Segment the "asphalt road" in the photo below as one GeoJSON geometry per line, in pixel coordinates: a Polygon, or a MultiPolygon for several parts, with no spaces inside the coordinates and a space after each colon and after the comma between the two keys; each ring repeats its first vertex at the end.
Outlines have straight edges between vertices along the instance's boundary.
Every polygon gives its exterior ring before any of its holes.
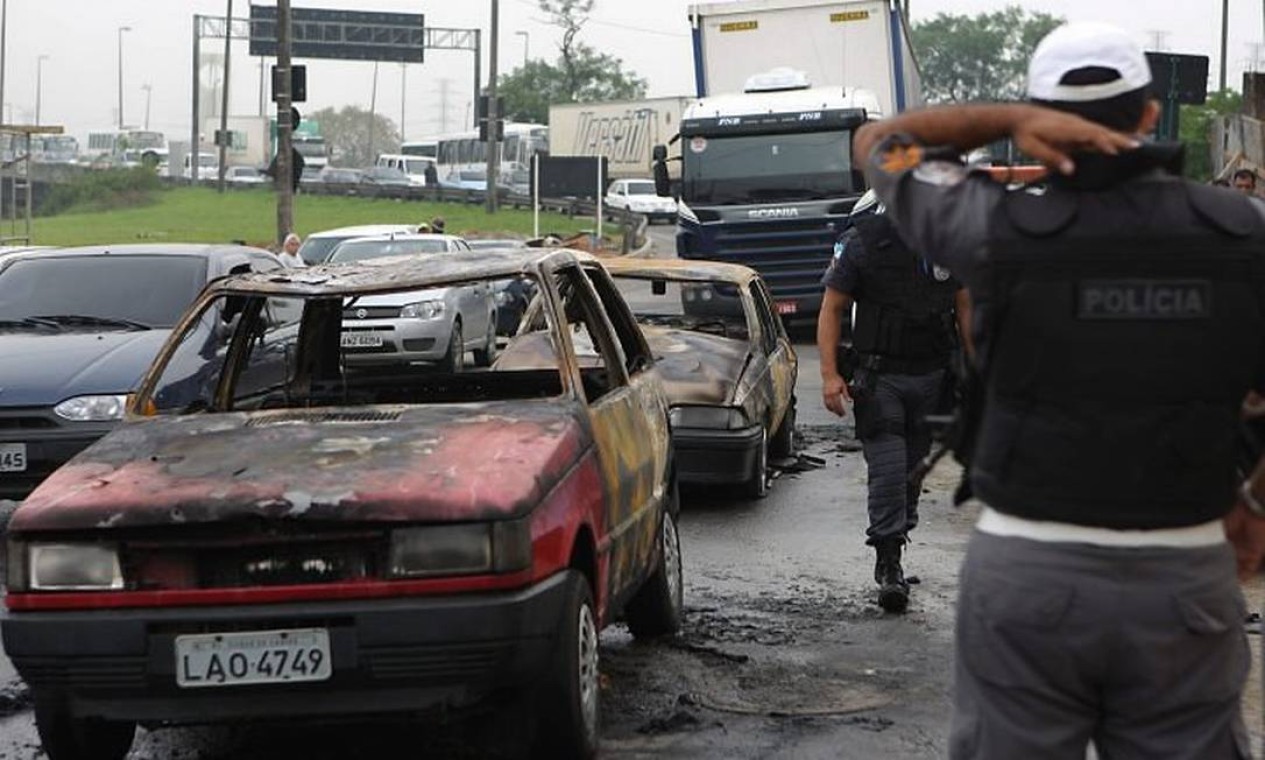
{"type": "MultiPolygon", "coordinates": [[[[863,544],[865,521],[865,470],[848,422],[835,419],[821,407],[816,350],[800,335],[799,436],[802,451],[825,462],[821,468],[778,476],[768,497],[754,502],[716,491],[684,493],[681,533],[685,567],[687,616],[682,635],[667,641],[638,643],[618,624],[602,634],[603,758],[684,758],[738,760],[761,758],[928,759],[946,756],[956,574],[974,513],[949,506],[957,470],[945,464],[929,477],[922,510],[923,520],[907,553],[906,570],[920,577],[907,615],[885,615],[875,604],[872,555],[863,544]]],[[[131,758],[186,760],[292,758],[462,758],[515,756],[505,716],[489,716],[441,727],[431,723],[384,726],[352,724],[220,727],[142,732],[131,758]]],[[[1,686],[13,673],[0,658],[1,760],[39,757],[31,713],[23,707],[21,685],[1,686]]],[[[1251,676],[1246,711],[1252,732],[1260,735],[1260,670],[1251,676]]],[[[1248,588],[1254,609],[1261,609],[1261,583],[1248,588]]]]}

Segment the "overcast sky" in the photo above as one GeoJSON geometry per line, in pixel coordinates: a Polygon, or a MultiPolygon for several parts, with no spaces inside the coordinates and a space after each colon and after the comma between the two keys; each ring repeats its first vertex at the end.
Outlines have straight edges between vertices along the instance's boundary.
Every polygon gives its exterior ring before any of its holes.
{"type": "MultiPolygon", "coordinates": [[[[119,26],[132,27],[122,35],[124,118],[129,125],[143,125],[146,109],[145,85],[151,85],[150,126],[173,139],[188,139],[192,72],[192,15],[224,15],[225,0],[7,0],[7,59],[4,101],[13,122],[30,123],[35,115],[37,57],[45,54],[41,122],[62,124],[83,140],[88,132],[109,129],[117,120],[119,26]]],[[[1166,50],[1210,55],[1213,83],[1218,71],[1220,1],[1212,0],[1039,0],[910,0],[914,21],[942,13],[974,13],[1016,4],[1078,20],[1110,21],[1132,30],[1149,49],[1161,31],[1166,50]]],[[[651,96],[691,95],[692,67],[686,11],[690,0],[599,0],[581,39],[624,60],[626,66],[649,80],[651,96]]],[[[432,51],[426,63],[407,66],[406,135],[411,138],[468,125],[473,73],[472,55],[464,52],[432,51]]],[[[294,0],[296,6],[425,13],[428,26],[488,29],[490,0],[294,0]]],[[[501,72],[521,63],[527,40],[531,57],[556,57],[559,37],[532,0],[501,0],[501,72]]],[[[372,63],[308,61],[308,110],[351,103],[368,107],[372,96],[372,63]]],[[[1263,40],[1262,1],[1231,0],[1229,58],[1231,86],[1238,88],[1244,68],[1252,68],[1253,44],[1263,40]]],[[[256,114],[259,110],[260,61],[247,55],[244,42],[236,42],[232,62],[231,113],[256,114]]],[[[377,96],[377,109],[398,123],[401,109],[401,65],[381,65],[377,96]]],[[[247,17],[249,0],[235,0],[235,15],[247,17]]],[[[202,50],[222,53],[223,41],[206,40],[202,50]]]]}

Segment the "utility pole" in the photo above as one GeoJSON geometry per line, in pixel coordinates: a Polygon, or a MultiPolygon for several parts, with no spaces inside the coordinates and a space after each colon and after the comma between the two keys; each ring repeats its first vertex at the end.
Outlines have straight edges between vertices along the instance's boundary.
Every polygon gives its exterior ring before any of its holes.
{"type": "Polygon", "coordinates": [[[5,80],[7,36],[7,0],[0,0],[0,103],[4,103],[5,87],[5,80]]]}
{"type": "Polygon", "coordinates": [[[1224,91],[1227,86],[1227,78],[1228,12],[1229,0],[1223,0],[1222,5],[1222,17],[1220,59],[1219,91],[1224,91]]]}
{"type": "Polygon", "coordinates": [[[222,194],[226,189],[226,167],[228,135],[227,129],[228,123],[230,80],[233,0],[227,0],[225,20],[224,75],[222,94],[219,135],[217,140],[218,148],[218,192],[222,194]]]}
{"type": "Polygon", "coordinates": [[[374,129],[376,118],[376,98],[378,79],[379,63],[375,59],[373,70],[373,76],[371,92],[371,105],[368,120],[367,129],[368,163],[372,164],[375,160],[374,145],[374,129]]]}
{"type": "Polygon", "coordinates": [[[41,122],[42,88],[42,62],[50,57],[47,55],[39,55],[37,58],[37,85],[35,111],[35,124],[38,126],[41,122]]]}
{"type": "Polygon", "coordinates": [[[123,56],[122,45],[123,33],[131,31],[131,27],[127,26],[120,26],[118,30],[118,127],[120,131],[123,130],[125,122],[124,118],[123,101],[123,56]]]}
{"type": "Polygon", "coordinates": [[[405,140],[406,93],[407,91],[407,62],[401,62],[401,92],[400,111],[399,134],[401,146],[405,140]]]}
{"type": "Polygon", "coordinates": [[[193,54],[192,77],[192,118],[191,137],[189,150],[190,176],[192,182],[195,186],[199,180],[200,136],[200,38],[201,22],[202,16],[195,14],[193,18],[193,54]]]}
{"type": "Polygon", "coordinates": [[[146,93],[146,107],[145,114],[144,129],[148,132],[150,125],[150,111],[152,96],[152,84],[146,84],[141,87],[146,93]]]}
{"type": "Polygon", "coordinates": [[[488,129],[486,183],[486,206],[488,214],[496,214],[498,204],[499,152],[498,129],[500,114],[497,99],[499,22],[499,0],[491,0],[491,16],[489,56],[489,74],[487,124],[488,129]]]}
{"type": "Polygon", "coordinates": [[[277,0],[277,36],[278,44],[276,96],[278,144],[276,160],[277,202],[277,245],[281,246],[286,235],[293,231],[292,128],[291,77],[292,73],[291,46],[291,17],[290,0],[277,0]]]}
{"type": "Polygon", "coordinates": [[[525,70],[529,61],[529,41],[530,37],[529,32],[520,30],[515,32],[515,36],[522,36],[524,46],[523,53],[523,66],[525,70]]]}

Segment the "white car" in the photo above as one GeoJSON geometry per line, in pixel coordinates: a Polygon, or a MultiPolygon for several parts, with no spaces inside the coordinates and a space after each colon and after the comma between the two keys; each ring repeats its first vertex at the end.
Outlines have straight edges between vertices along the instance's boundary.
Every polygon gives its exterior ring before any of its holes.
{"type": "Polygon", "coordinates": [[[257,168],[250,166],[231,166],[226,169],[225,176],[227,182],[239,185],[260,185],[269,183],[271,180],[260,172],[257,168]]]}
{"type": "MultiPolygon", "coordinates": [[[[493,283],[479,282],[474,284],[377,295],[362,295],[345,304],[341,342],[345,361],[350,365],[394,365],[424,362],[437,365],[443,372],[459,372],[465,365],[465,355],[472,351],[475,365],[489,367],[497,356],[498,291],[493,283]]],[[[327,260],[327,264],[352,264],[380,258],[443,253],[455,255],[470,254],[472,250],[463,239],[454,236],[430,234],[401,234],[347,240],[337,246],[327,260]]]]}
{"type": "Polygon", "coordinates": [[[675,222],[677,215],[677,205],[674,199],[660,197],[656,194],[653,179],[625,179],[615,181],[610,185],[605,201],[607,207],[623,209],[646,216],[651,223],[657,220],[675,222]]]}
{"type": "Polygon", "coordinates": [[[373,237],[387,235],[416,234],[420,229],[420,224],[382,224],[378,225],[364,225],[339,228],[313,233],[304,240],[298,254],[307,265],[323,264],[329,257],[332,251],[342,242],[356,238],[373,237]]]}

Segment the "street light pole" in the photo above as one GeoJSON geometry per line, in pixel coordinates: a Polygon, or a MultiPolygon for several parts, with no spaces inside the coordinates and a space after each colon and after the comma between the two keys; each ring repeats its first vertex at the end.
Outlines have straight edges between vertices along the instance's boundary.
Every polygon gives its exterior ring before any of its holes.
{"type": "Polygon", "coordinates": [[[1228,39],[1228,12],[1229,0],[1223,0],[1222,7],[1222,18],[1221,33],[1219,91],[1225,91],[1227,84],[1227,57],[1228,53],[1227,49],[1228,39]]]}
{"type": "Polygon", "coordinates": [[[131,31],[131,27],[126,26],[122,26],[117,29],[118,35],[118,127],[121,131],[124,127],[123,92],[123,56],[122,45],[123,33],[131,31]]]}
{"type": "Polygon", "coordinates": [[[520,30],[515,32],[516,36],[520,36],[524,39],[523,58],[523,65],[525,69],[529,61],[529,32],[520,30]]]}
{"type": "Polygon", "coordinates": [[[218,151],[218,193],[224,193],[226,189],[226,173],[229,99],[230,87],[231,44],[232,38],[232,18],[233,0],[227,0],[225,20],[224,77],[223,84],[219,134],[217,135],[218,151]]]}
{"type": "Polygon", "coordinates": [[[150,125],[150,110],[152,95],[152,84],[145,84],[141,87],[146,93],[146,105],[144,125],[144,129],[148,132],[150,125]]]}
{"type": "Polygon", "coordinates": [[[37,58],[37,85],[35,109],[35,124],[38,126],[41,122],[42,88],[42,65],[43,61],[48,59],[49,55],[39,55],[37,58]]]}
{"type": "Polygon", "coordinates": [[[500,111],[497,96],[499,25],[499,0],[491,0],[491,13],[489,59],[489,73],[487,123],[487,161],[485,186],[486,194],[486,209],[489,214],[496,214],[498,205],[499,153],[498,131],[500,111]]]}
{"type": "Polygon", "coordinates": [[[399,134],[401,146],[405,140],[406,93],[407,87],[407,62],[401,62],[401,96],[400,113],[399,134]]]}
{"type": "Polygon", "coordinates": [[[0,103],[4,103],[5,89],[5,82],[7,35],[7,0],[0,0],[0,103]]]}

